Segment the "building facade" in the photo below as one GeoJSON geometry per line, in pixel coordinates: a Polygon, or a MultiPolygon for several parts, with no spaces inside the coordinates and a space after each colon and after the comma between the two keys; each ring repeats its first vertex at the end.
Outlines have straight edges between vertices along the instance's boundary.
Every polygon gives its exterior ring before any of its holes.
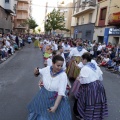
{"type": "Polygon", "coordinates": [[[26,26],[25,22],[29,17],[30,19],[31,7],[30,9],[31,0],[18,0],[16,10],[16,15],[14,19],[15,23],[14,21],[14,30],[20,32],[24,32],[27,28],[27,24],[26,26]]]}
{"type": "Polygon", "coordinates": [[[98,11],[97,20],[95,26],[96,26],[94,32],[94,40],[98,40],[96,41],[103,43],[104,41],[107,45],[109,41],[110,42],[113,44],[119,44],[120,42],[120,4],[119,0],[98,0],[98,11]]]}
{"type": "Polygon", "coordinates": [[[14,16],[16,7],[17,1],[13,0],[0,0],[0,33],[7,33],[12,31],[13,29],[13,24],[12,17],[14,16]]]}
{"type": "Polygon", "coordinates": [[[56,30],[56,34],[60,34],[64,36],[65,37],[71,37],[72,35],[71,21],[72,17],[72,9],[71,9],[73,6],[73,0],[61,0],[61,2],[60,0],[58,4],[58,8],[60,11],[62,15],[64,12],[64,17],[65,23],[64,21],[65,25],[65,28],[69,30],[68,32],[66,31],[64,31],[56,30]]]}
{"type": "Polygon", "coordinates": [[[84,40],[87,40],[92,41],[93,39],[94,29],[96,20],[97,10],[97,0],[74,0],[74,5],[73,16],[71,26],[75,27],[74,28],[74,38],[80,38],[84,40]]]}

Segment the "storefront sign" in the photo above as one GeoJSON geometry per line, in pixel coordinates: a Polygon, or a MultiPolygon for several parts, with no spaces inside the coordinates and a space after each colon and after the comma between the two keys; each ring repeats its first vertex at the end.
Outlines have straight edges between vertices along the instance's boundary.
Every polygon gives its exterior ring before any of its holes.
{"type": "Polygon", "coordinates": [[[107,45],[108,44],[108,40],[110,28],[105,28],[104,35],[104,41],[106,44],[107,45]]]}
{"type": "Polygon", "coordinates": [[[74,33],[77,34],[78,34],[78,29],[75,29],[74,33]]]}
{"type": "Polygon", "coordinates": [[[111,28],[109,30],[109,35],[120,35],[120,27],[119,29],[111,28]]]}

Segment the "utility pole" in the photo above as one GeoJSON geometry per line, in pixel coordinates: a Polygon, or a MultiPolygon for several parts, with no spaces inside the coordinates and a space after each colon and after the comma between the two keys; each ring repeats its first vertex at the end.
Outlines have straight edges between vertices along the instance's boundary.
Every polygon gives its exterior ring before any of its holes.
{"type": "Polygon", "coordinates": [[[45,16],[44,27],[44,31],[46,34],[45,27],[46,22],[47,18],[46,20],[47,14],[48,2],[46,2],[45,12],[45,16]]]}

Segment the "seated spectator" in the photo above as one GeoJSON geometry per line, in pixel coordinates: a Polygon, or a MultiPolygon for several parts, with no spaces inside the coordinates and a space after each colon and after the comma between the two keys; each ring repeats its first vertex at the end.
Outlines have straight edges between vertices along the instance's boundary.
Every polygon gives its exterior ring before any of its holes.
{"type": "Polygon", "coordinates": [[[103,59],[101,63],[100,62],[99,66],[106,66],[109,60],[110,60],[109,55],[106,55],[103,59]]]}
{"type": "Polygon", "coordinates": [[[109,60],[107,64],[108,66],[107,65],[107,70],[111,70],[115,67],[116,63],[116,60],[114,58],[113,60],[109,60]]]}
{"type": "Polygon", "coordinates": [[[119,70],[120,64],[116,64],[112,70],[113,73],[119,73],[119,70]]]}
{"type": "Polygon", "coordinates": [[[107,46],[105,47],[109,49],[107,50],[111,50],[113,46],[111,46],[113,45],[109,42],[107,46]]]}

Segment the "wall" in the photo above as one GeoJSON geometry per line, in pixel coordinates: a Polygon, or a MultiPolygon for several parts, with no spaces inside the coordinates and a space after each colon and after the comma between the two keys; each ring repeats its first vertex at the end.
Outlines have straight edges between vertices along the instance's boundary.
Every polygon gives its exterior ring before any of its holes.
{"type": "Polygon", "coordinates": [[[101,28],[103,27],[99,28],[95,28],[94,31],[93,40],[99,41],[98,40],[98,36],[104,36],[104,32],[105,28],[101,28]]]}
{"type": "Polygon", "coordinates": [[[101,8],[107,7],[107,11],[106,16],[105,25],[108,25],[108,19],[109,11],[110,7],[109,9],[110,4],[110,0],[102,0],[102,1],[98,3],[98,13],[97,17],[96,26],[99,26],[100,12],[101,14],[100,10],[101,12],[101,8]]]}
{"type": "MultiPolygon", "coordinates": [[[[85,41],[86,39],[92,41],[93,39],[94,28],[94,24],[92,22],[91,24],[87,24],[75,26],[74,29],[74,34],[76,29],[77,29],[78,33],[81,32],[82,34],[82,36],[80,38],[84,39],[85,41]],[[86,35],[87,30],[88,31],[91,31],[91,35],[89,36],[86,35]]],[[[75,38],[75,33],[74,36],[75,38]]]]}
{"type": "Polygon", "coordinates": [[[5,10],[4,9],[0,7],[0,29],[3,29],[5,33],[5,29],[13,30],[12,29],[11,15],[9,13],[5,12],[5,10]]]}

